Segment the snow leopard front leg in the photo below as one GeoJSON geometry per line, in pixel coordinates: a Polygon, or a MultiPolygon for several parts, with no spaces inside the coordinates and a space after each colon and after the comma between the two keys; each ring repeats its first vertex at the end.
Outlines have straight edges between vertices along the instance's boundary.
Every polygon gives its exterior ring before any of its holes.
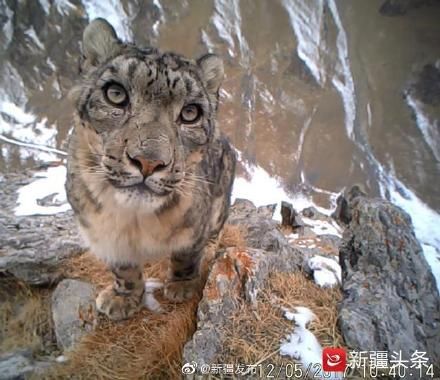
{"type": "Polygon", "coordinates": [[[171,256],[167,279],[165,284],[164,295],[170,300],[174,302],[182,302],[191,298],[201,289],[200,268],[200,262],[203,255],[203,248],[198,250],[192,250],[176,253],[171,256]]]}
{"type": "Polygon", "coordinates": [[[114,264],[110,267],[114,277],[114,283],[100,292],[96,300],[97,310],[106,315],[112,320],[117,321],[129,318],[139,311],[143,305],[144,283],[142,271],[142,266],[121,264],[121,265],[114,264]]]}

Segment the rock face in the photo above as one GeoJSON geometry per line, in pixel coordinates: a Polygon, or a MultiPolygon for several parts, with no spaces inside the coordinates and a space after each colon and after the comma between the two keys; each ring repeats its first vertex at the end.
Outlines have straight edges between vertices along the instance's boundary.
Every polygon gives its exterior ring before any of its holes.
{"type": "Polygon", "coordinates": [[[388,202],[380,199],[368,199],[362,196],[358,196],[349,201],[351,221],[344,235],[344,240],[340,250],[340,261],[342,268],[342,287],[344,295],[340,310],[340,325],[346,344],[355,350],[364,351],[401,351],[403,358],[408,360],[416,350],[426,352],[432,364],[440,363],[440,299],[433,276],[423,254],[422,249],[415,236],[410,218],[404,211],[388,202]]]}
{"type": "Polygon", "coordinates": [[[12,353],[9,353],[4,355],[0,355],[0,380],[12,380],[25,379],[27,375],[31,374],[31,373],[35,374],[47,368],[50,364],[46,362],[37,362],[32,358],[32,354],[30,350],[23,350],[12,353]]]}
{"type": "Polygon", "coordinates": [[[65,350],[71,347],[85,334],[93,328],[95,317],[95,290],[93,286],[87,283],[81,281],[68,279],[59,283],[52,296],[52,314],[57,342],[59,347],[65,350]]]}
{"type": "Polygon", "coordinates": [[[272,215],[267,214],[267,207],[256,208],[251,201],[241,199],[237,199],[231,209],[227,223],[244,227],[246,231],[246,243],[249,248],[259,249],[273,254],[273,260],[274,269],[282,271],[297,269],[305,267],[308,258],[290,245],[287,239],[279,229],[277,222],[272,219],[272,215]]]}
{"type": "Polygon", "coordinates": [[[247,247],[243,249],[229,248],[217,257],[209,274],[198,309],[197,318],[197,330],[190,341],[184,346],[183,363],[195,362],[199,365],[214,363],[215,359],[221,352],[223,343],[222,330],[228,319],[236,309],[240,300],[255,304],[258,293],[264,286],[270,270],[276,270],[284,272],[297,270],[306,264],[306,256],[300,251],[291,247],[283,234],[278,230],[277,223],[271,219],[274,208],[268,207],[256,208],[250,201],[238,199],[231,208],[228,223],[245,227],[247,247]]]}
{"type": "Polygon", "coordinates": [[[299,215],[290,203],[283,201],[281,203],[281,214],[282,218],[281,225],[296,228],[304,226],[304,223],[299,215]]]}
{"type": "Polygon", "coordinates": [[[7,272],[19,279],[33,285],[42,285],[54,283],[60,279],[62,263],[67,257],[84,252],[72,212],[61,213],[56,215],[16,217],[11,209],[15,206],[17,188],[30,181],[31,175],[16,175],[12,178],[5,178],[0,181],[3,193],[0,199],[0,272],[7,272]]]}
{"type": "Polygon", "coordinates": [[[264,279],[267,277],[269,260],[265,260],[265,252],[250,248],[243,250],[235,248],[229,248],[217,258],[212,268],[203,292],[203,297],[198,308],[198,327],[191,341],[186,344],[184,350],[184,362],[190,362],[194,361],[200,365],[213,363],[223,346],[222,335],[222,330],[228,317],[234,312],[240,299],[255,303],[258,292],[263,286],[264,279]]]}
{"type": "Polygon", "coordinates": [[[42,285],[56,282],[61,276],[61,268],[63,260],[83,251],[72,213],[60,214],[50,216],[38,216],[15,218],[17,217],[0,216],[0,239],[2,246],[0,253],[0,272],[7,272],[32,285],[42,285]]]}

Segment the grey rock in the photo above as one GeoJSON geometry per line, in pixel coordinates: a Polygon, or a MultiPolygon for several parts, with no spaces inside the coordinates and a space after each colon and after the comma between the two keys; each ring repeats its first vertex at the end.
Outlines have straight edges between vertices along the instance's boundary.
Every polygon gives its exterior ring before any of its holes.
{"type": "Polygon", "coordinates": [[[284,271],[288,268],[302,268],[305,264],[308,258],[303,255],[300,251],[292,247],[284,235],[280,230],[277,222],[260,213],[253,203],[247,200],[237,199],[231,208],[229,217],[227,223],[234,225],[239,225],[245,228],[246,232],[246,243],[249,248],[260,249],[269,253],[273,253],[286,261],[282,262],[274,262],[277,270],[284,271]]]}
{"type": "Polygon", "coordinates": [[[250,202],[246,200],[237,200],[231,209],[228,223],[243,226],[247,232],[247,241],[248,247],[244,249],[231,248],[219,253],[210,271],[198,309],[197,316],[197,329],[191,340],[185,345],[183,357],[184,363],[197,362],[199,369],[202,364],[212,364],[221,352],[223,345],[222,329],[228,322],[230,317],[237,308],[240,302],[248,302],[251,306],[256,304],[258,293],[264,288],[266,279],[271,271],[289,272],[297,270],[306,265],[307,260],[310,256],[290,246],[283,234],[279,231],[277,223],[263,214],[250,202]]]}
{"type": "Polygon", "coordinates": [[[340,309],[340,327],[346,343],[353,350],[394,351],[401,351],[404,359],[409,359],[416,350],[426,352],[432,364],[440,363],[440,299],[434,278],[424,256],[422,249],[415,236],[410,217],[401,209],[384,200],[356,197],[349,204],[353,217],[348,228],[345,232],[343,243],[340,249],[340,261],[342,269],[342,287],[344,296],[340,309]]]}
{"type": "Polygon", "coordinates": [[[300,237],[304,239],[307,238],[314,238],[317,236],[316,234],[311,227],[307,226],[303,226],[298,229],[298,233],[300,237]]]}
{"type": "Polygon", "coordinates": [[[414,76],[411,81],[407,88],[406,93],[411,95],[422,103],[427,105],[431,105],[435,106],[440,104],[440,68],[437,64],[433,63],[429,63],[424,65],[422,69],[416,73],[413,74],[414,76]]]}
{"type": "Polygon", "coordinates": [[[270,219],[272,219],[277,206],[277,204],[269,204],[271,205],[267,205],[258,207],[257,211],[259,214],[264,216],[270,219]]]}
{"type": "MultiPolygon", "coordinates": [[[[433,155],[437,161],[440,161],[440,65],[438,61],[425,64],[422,68],[412,73],[404,91],[404,96],[412,114],[413,123],[418,125],[418,129],[422,130],[428,145],[433,155]],[[421,120],[429,120],[427,122],[421,120]]],[[[439,0],[436,4],[440,5],[439,0]]]]}
{"type": "Polygon", "coordinates": [[[337,221],[346,225],[350,223],[351,219],[351,212],[346,199],[344,195],[340,194],[342,195],[339,195],[336,201],[337,206],[334,212],[332,213],[332,217],[337,221]]]}
{"type": "Polygon", "coordinates": [[[304,208],[302,211],[302,215],[305,217],[312,219],[316,219],[325,218],[326,216],[318,211],[315,207],[311,206],[311,207],[304,208]]]}
{"type": "Polygon", "coordinates": [[[62,276],[62,265],[66,259],[85,251],[77,231],[77,227],[71,211],[47,216],[40,215],[21,217],[14,215],[13,210],[16,204],[16,192],[19,187],[31,181],[32,172],[10,175],[2,181],[2,195],[0,199],[0,272],[6,272],[32,285],[42,285],[49,284],[59,281],[62,276]]]}
{"type": "Polygon", "coordinates": [[[365,190],[362,185],[356,184],[351,187],[345,194],[340,194],[336,201],[337,205],[335,210],[332,215],[332,216],[336,221],[346,225],[350,223],[352,217],[351,210],[349,204],[351,202],[357,197],[362,196],[366,196],[367,194],[365,190]]]}
{"type": "Polygon", "coordinates": [[[23,350],[19,351],[0,355],[0,380],[19,380],[24,379],[30,374],[42,371],[48,367],[51,364],[47,362],[40,362],[36,361],[32,358],[32,354],[30,350],[23,350]]]}
{"type": "Polygon", "coordinates": [[[76,280],[68,279],[60,282],[52,295],[52,315],[57,342],[59,347],[65,350],[70,348],[86,334],[93,329],[96,316],[95,305],[95,288],[90,284],[76,280]]]}
{"type": "Polygon", "coordinates": [[[291,227],[296,228],[304,226],[304,222],[302,221],[301,217],[296,211],[290,203],[283,201],[282,200],[281,207],[281,213],[282,219],[281,223],[283,226],[287,226],[291,227]]]}
{"type": "Polygon", "coordinates": [[[212,268],[205,286],[202,299],[199,304],[197,315],[198,322],[196,331],[192,338],[184,347],[183,362],[188,363],[194,361],[199,365],[214,363],[223,346],[222,330],[232,313],[237,309],[240,300],[244,300],[256,306],[258,292],[264,287],[264,281],[267,277],[272,264],[272,260],[277,260],[272,254],[256,249],[249,248],[242,250],[234,248],[229,248],[218,256],[212,268]]]}
{"type": "Polygon", "coordinates": [[[412,11],[423,7],[427,7],[431,6],[438,5],[438,1],[434,0],[385,0],[381,5],[379,9],[380,13],[385,16],[392,17],[403,16],[412,11]]]}

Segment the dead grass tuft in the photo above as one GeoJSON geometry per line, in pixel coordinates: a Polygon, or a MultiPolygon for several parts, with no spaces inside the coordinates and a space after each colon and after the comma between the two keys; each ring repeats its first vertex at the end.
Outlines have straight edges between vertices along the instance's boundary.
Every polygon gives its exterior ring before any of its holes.
{"type": "Polygon", "coordinates": [[[282,357],[279,353],[280,343],[287,335],[293,331],[293,323],[285,318],[281,306],[293,310],[295,306],[305,306],[311,309],[318,318],[307,326],[316,336],[323,346],[344,347],[343,340],[337,326],[337,305],[341,298],[341,292],[337,289],[322,289],[308,279],[300,272],[293,273],[274,273],[268,281],[268,289],[260,295],[256,310],[247,304],[242,304],[231,320],[230,325],[225,328],[226,332],[224,343],[224,353],[217,363],[252,364],[261,364],[264,370],[270,364],[278,366],[292,363],[292,359],[288,357],[282,357]]]}
{"type": "Polygon", "coordinates": [[[76,346],[74,351],[67,355],[68,360],[66,364],[57,366],[51,373],[45,374],[45,379],[88,379],[92,378],[105,379],[176,379],[180,377],[181,362],[183,346],[195,330],[195,312],[198,300],[178,305],[166,304],[166,312],[162,314],[155,314],[146,310],[139,313],[133,318],[119,323],[115,323],[102,319],[97,330],[87,336],[76,346]]]}
{"type": "Polygon", "coordinates": [[[222,233],[219,244],[220,248],[236,247],[243,250],[246,246],[246,233],[245,229],[241,226],[228,224],[225,224],[223,228],[222,233]]]}
{"type": "Polygon", "coordinates": [[[43,355],[49,350],[55,348],[52,333],[52,322],[50,312],[50,308],[49,291],[37,288],[31,288],[27,285],[14,279],[7,277],[2,277],[0,281],[0,354],[20,349],[30,349],[35,356],[43,355]]]}

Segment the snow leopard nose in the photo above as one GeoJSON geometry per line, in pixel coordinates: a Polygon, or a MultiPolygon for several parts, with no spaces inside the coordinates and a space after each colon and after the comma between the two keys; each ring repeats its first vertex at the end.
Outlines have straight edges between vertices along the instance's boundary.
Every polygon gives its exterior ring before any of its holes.
{"type": "Polygon", "coordinates": [[[164,162],[161,160],[155,160],[149,159],[140,155],[137,155],[131,158],[129,154],[128,156],[129,158],[131,163],[138,168],[144,177],[150,176],[151,175],[156,171],[166,166],[164,162]]]}

